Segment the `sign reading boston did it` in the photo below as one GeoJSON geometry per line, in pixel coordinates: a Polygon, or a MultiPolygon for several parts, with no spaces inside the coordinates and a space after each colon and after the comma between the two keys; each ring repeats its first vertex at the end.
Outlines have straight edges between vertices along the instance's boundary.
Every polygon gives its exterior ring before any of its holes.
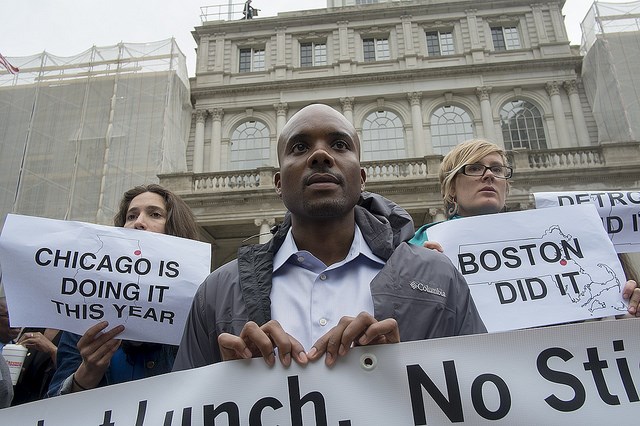
{"type": "Polygon", "coordinates": [[[210,246],[206,243],[150,232],[84,223],[15,215],[8,215],[0,239],[0,261],[2,265],[3,281],[13,325],[57,328],[81,334],[97,322],[105,320],[112,326],[124,323],[125,329],[120,338],[178,345],[195,290],[209,272],[210,260],[210,246]]]}
{"type": "Polygon", "coordinates": [[[566,322],[626,313],[627,305],[620,294],[626,280],[613,246],[603,228],[595,207],[589,204],[583,205],[487,215],[451,220],[431,227],[428,232],[429,240],[438,242],[468,282],[474,300],[489,331],[500,331],[566,322]]]}

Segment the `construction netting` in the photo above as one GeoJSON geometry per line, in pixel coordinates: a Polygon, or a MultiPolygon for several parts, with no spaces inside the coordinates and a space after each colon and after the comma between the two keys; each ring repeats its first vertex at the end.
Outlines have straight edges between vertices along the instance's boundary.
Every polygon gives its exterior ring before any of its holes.
{"type": "Polygon", "coordinates": [[[0,227],[9,212],[45,217],[110,224],[122,194],[128,189],[139,184],[158,182],[157,174],[186,171],[186,147],[191,115],[190,92],[185,58],[173,39],[150,43],[123,43],[107,47],[94,47],[74,57],[59,57],[44,53],[28,57],[6,58],[20,70],[16,75],[0,70],[0,227]]]}
{"type": "Polygon", "coordinates": [[[589,100],[598,129],[598,138],[600,143],[634,141],[640,137],[640,75],[638,71],[640,67],[640,1],[625,3],[608,3],[595,1],[581,24],[583,35],[581,49],[584,56],[582,71],[582,77],[586,93],[589,100]]]}

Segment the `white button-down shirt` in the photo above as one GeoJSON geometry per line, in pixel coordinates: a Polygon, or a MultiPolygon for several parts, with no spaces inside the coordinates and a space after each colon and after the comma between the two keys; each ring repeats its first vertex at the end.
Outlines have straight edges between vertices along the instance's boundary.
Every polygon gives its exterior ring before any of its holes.
{"type": "Polygon", "coordinates": [[[280,249],[274,255],[271,301],[272,318],[280,322],[284,330],[295,338],[309,351],[313,344],[339,322],[343,316],[355,316],[363,311],[373,314],[373,304],[370,287],[371,281],[383,267],[385,262],[373,253],[365,241],[359,229],[356,225],[354,239],[345,259],[332,265],[327,266],[309,252],[298,250],[290,229],[280,249]]]}

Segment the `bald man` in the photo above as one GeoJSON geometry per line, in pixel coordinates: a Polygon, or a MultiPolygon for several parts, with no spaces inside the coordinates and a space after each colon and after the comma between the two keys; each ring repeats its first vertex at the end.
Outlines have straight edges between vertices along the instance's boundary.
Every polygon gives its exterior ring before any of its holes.
{"type": "Polygon", "coordinates": [[[366,172],[360,165],[360,140],[353,125],[337,111],[326,105],[316,104],[302,109],[290,119],[281,132],[277,149],[280,171],[274,175],[275,189],[289,212],[269,243],[240,247],[237,259],[213,271],[199,289],[194,300],[174,367],[178,370],[197,367],[225,360],[263,357],[268,365],[273,365],[278,360],[287,367],[293,360],[302,365],[323,357],[328,367],[355,345],[378,344],[486,332],[464,279],[449,260],[442,254],[405,243],[413,235],[414,225],[407,212],[381,196],[365,192],[366,172]]]}

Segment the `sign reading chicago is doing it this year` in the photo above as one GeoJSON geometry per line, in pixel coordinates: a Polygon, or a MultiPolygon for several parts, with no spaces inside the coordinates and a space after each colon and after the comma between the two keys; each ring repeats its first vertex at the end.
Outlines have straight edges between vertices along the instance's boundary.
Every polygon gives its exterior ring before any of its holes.
{"type": "Polygon", "coordinates": [[[9,214],[5,222],[0,239],[0,261],[2,265],[2,276],[12,325],[55,328],[81,334],[99,321],[108,321],[111,327],[124,323],[126,329],[118,336],[123,339],[170,344],[179,343],[195,291],[209,272],[211,251],[207,243],[151,232],[78,222],[57,220],[9,214]]]}

